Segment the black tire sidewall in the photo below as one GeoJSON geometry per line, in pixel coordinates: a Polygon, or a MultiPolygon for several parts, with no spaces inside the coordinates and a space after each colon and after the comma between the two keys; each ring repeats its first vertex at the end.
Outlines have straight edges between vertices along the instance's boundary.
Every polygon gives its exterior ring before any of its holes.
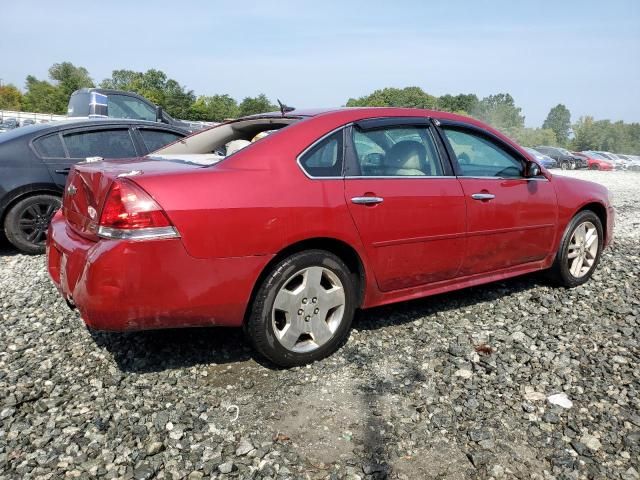
{"type": "Polygon", "coordinates": [[[577,214],[569,224],[566,230],[561,243],[560,248],[557,254],[554,266],[558,281],[563,285],[570,288],[583,284],[589,280],[597,267],[601,256],[604,241],[603,226],[598,216],[593,211],[582,211],[577,214]],[[589,272],[582,277],[576,278],[571,274],[567,263],[568,247],[570,240],[575,230],[578,226],[587,221],[595,225],[598,235],[598,249],[594,263],[589,272]]]}
{"type": "Polygon", "coordinates": [[[260,353],[279,366],[288,367],[307,364],[325,357],[336,351],[344,342],[347,338],[356,309],[356,287],[353,275],[341,259],[329,252],[318,250],[310,250],[294,254],[275,265],[264,280],[255,297],[247,323],[246,331],[253,345],[260,353]],[[343,285],[345,293],[345,308],[342,322],[330,340],[315,350],[304,353],[291,352],[281,345],[274,333],[271,318],[272,308],[276,295],[285,283],[298,271],[313,266],[321,266],[330,270],[337,275],[343,285]]]}
{"type": "Polygon", "coordinates": [[[32,205],[45,202],[49,202],[57,203],[59,209],[61,205],[61,201],[59,197],[48,194],[41,194],[28,197],[19,201],[10,209],[5,218],[4,227],[4,231],[8,241],[18,249],[23,252],[29,254],[39,254],[44,253],[46,247],[36,245],[27,241],[24,237],[22,232],[19,227],[19,221],[21,216],[25,209],[32,205]]]}

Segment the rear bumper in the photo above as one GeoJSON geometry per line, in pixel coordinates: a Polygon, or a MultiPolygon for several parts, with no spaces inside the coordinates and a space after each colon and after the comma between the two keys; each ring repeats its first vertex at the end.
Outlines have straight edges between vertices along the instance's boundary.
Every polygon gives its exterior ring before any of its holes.
{"type": "Polygon", "coordinates": [[[271,257],[261,256],[207,259],[194,259],[185,250],[180,239],[139,241],[102,240],[95,242],[79,236],[69,228],[62,216],[58,213],[50,223],[47,252],[49,275],[64,298],[77,307],[84,321],[89,327],[100,330],[120,331],[209,325],[240,326],[256,279],[271,257]]]}

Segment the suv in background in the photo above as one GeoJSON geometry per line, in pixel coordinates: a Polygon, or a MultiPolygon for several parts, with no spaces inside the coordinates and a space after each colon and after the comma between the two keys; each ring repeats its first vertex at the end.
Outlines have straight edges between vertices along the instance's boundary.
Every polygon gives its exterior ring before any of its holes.
{"type": "Polygon", "coordinates": [[[154,104],[144,97],[135,93],[112,89],[94,88],[83,88],[72,93],[69,100],[67,112],[67,117],[111,118],[134,119],[168,124],[191,132],[209,126],[202,122],[190,122],[174,119],[159,106],[154,104]]]}
{"type": "Polygon", "coordinates": [[[534,149],[554,159],[563,170],[582,168],[587,168],[587,163],[586,159],[578,157],[567,150],[559,147],[543,146],[536,146],[534,149]]]}
{"type": "Polygon", "coordinates": [[[137,120],[78,119],[32,125],[12,130],[0,135],[0,234],[3,230],[9,241],[21,251],[32,254],[44,252],[48,223],[55,212],[60,206],[60,201],[71,166],[79,162],[87,161],[92,157],[123,158],[143,156],[186,136],[187,132],[173,126],[137,120]]]}

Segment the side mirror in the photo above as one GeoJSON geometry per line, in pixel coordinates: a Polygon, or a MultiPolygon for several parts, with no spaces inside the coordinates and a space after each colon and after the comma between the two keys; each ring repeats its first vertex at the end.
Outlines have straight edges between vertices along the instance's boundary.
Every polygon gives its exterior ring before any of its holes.
{"type": "Polygon", "coordinates": [[[163,108],[160,106],[156,106],[156,122],[164,122],[163,115],[163,108]]]}
{"type": "Polygon", "coordinates": [[[529,177],[536,177],[540,176],[542,172],[541,171],[540,167],[537,163],[533,162],[527,162],[527,172],[526,176],[529,177]]]}

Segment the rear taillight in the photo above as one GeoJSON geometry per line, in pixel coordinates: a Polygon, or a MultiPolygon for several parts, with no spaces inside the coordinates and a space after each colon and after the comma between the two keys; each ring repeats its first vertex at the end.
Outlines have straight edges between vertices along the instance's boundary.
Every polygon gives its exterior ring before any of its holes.
{"type": "Polygon", "coordinates": [[[98,228],[98,235],[105,238],[118,239],[144,239],[178,237],[179,234],[168,218],[165,212],[151,196],[133,182],[123,179],[118,179],[112,184],[101,213],[98,228]]]}

